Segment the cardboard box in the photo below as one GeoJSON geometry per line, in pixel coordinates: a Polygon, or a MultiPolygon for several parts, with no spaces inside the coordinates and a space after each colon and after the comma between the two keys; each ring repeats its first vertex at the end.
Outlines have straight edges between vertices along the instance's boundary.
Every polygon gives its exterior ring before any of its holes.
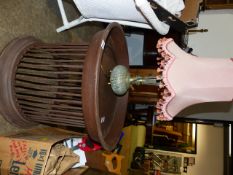
{"type": "MultiPolygon", "coordinates": [[[[56,128],[37,128],[39,129],[28,130],[24,132],[9,135],[0,137],[0,175],[6,175],[4,174],[11,175],[43,175],[45,171],[45,168],[49,161],[50,157],[55,155],[50,155],[53,147],[58,144],[58,142],[68,138],[77,137],[83,137],[83,134],[78,133],[56,128]]],[[[65,161],[65,163],[72,158],[74,159],[76,164],[78,159],[72,155],[72,151],[68,153],[67,150],[62,156],[58,156],[59,160],[57,159],[56,165],[53,162],[54,166],[61,166],[61,161],[65,161]]],[[[51,165],[51,160],[49,164],[51,165]]]]}

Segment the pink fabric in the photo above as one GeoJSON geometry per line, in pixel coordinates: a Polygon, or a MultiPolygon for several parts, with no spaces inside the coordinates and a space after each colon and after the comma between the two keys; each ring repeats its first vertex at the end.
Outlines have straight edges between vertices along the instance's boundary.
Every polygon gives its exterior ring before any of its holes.
{"type": "Polygon", "coordinates": [[[215,102],[232,101],[233,97],[233,58],[211,58],[197,57],[187,53],[177,46],[175,42],[171,39],[162,38],[158,41],[157,45],[158,51],[162,58],[159,58],[158,79],[161,79],[160,88],[160,95],[161,97],[156,104],[158,116],[157,117],[158,120],[172,120],[175,115],[185,108],[194,104],[208,102],[215,102]]]}

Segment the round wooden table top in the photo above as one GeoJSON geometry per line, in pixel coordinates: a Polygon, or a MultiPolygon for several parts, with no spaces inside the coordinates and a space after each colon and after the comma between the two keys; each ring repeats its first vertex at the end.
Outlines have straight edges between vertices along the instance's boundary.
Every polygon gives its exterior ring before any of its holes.
{"type": "Polygon", "coordinates": [[[126,42],[123,31],[120,25],[116,23],[112,23],[104,30],[97,33],[94,37],[90,45],[85,61],[82,84],[83,109],[86,127],[91,138],[98,142],[100,142],[103,147],[108,150],[112,150],[115,146],[119,140],[124,122],[127,108],[128,96],[128,92],[122,96],[115,95],[111,88],[111,84],[109,86],[110,72],[116,65],[123,65],[129,68],[129,61],[127,47],[126,42]]]}

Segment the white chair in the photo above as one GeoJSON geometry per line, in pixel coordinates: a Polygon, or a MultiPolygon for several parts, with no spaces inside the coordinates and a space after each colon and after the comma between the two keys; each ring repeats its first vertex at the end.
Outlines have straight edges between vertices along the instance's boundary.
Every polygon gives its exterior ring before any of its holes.
{"type": "MultiPolygon", "coordinates": [[[[60,11],[62,17],[63,25],[57,29],[57,32],[60,32],[78,25],[90,21],[96,21],[109,23],[113,22],[117,22],[122,25],[130,26],[149,29],[156,29],[159,33],[164,35],[168,33],[169,29],[169,25],[166,24],[158,19],[151,7],[149,2],[146,0],[73,0],[81,15],[79,18],[69,22],[67,18],[63,3],[63,0],[57,0],[60,11]]],[[[152,0],[156,2],[161,0],[152,0]]]]}

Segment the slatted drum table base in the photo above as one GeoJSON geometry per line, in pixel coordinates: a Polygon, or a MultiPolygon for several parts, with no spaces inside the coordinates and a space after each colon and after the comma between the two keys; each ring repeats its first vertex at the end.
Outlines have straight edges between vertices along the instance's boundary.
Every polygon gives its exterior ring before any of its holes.
{"type": "Polygon", "coordinates": [[[0,112],[9,122],[17,126],[24,127],[28,127],[39,123],[48,124],[56,124],[62,126],[69,126],[81,128],[86,128],[90,137],[96,141],[101,143],[104,148],[111,151],[115,146],[119,138],[124,121],[127,106],[128,94],[121,96],[116,96],[113,92],[109,83],[109,72],[118,64],[128,67],[128,56],[126,44],[123,31],[118,24],[114,23],[109,25],[106,29],[97,33],[89,45],[63,44],[64,43],[54,44],[46,44],[32,37],[17,38],[7,45],[0,57],[0,89],[0,112]]]}

